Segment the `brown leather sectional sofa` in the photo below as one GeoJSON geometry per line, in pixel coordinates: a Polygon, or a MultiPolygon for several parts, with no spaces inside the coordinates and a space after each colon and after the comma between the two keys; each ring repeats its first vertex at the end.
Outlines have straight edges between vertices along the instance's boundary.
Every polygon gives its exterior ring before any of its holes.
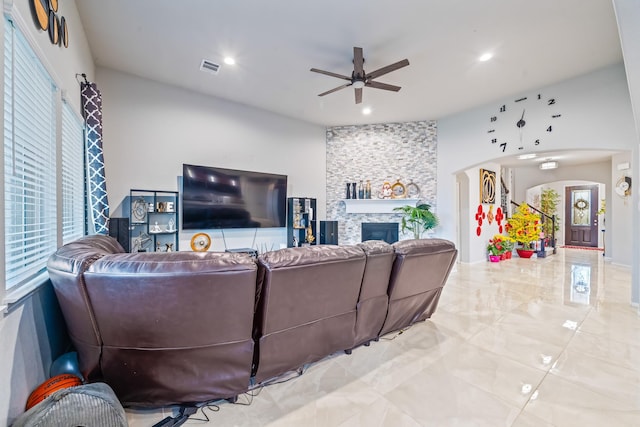
{"type": "Polygon", "coordinates": [[[389,245],[379,240],[349,246],[317,246],[284,249],[263,254],[256,260],[244,254],[203,252],[126,253],[116,240],[107,236],[88,236],[59,248],[49,259],[48,270],[78,356],[81,371],[89,381],[106,381],[124,404],[131,406],[160,406],[232,398],[248,390],[252,384],[265,382],[336,352],[347,351],[432,316],[458,251],[451,242],[440,239],[405,240],[389,245]]]}

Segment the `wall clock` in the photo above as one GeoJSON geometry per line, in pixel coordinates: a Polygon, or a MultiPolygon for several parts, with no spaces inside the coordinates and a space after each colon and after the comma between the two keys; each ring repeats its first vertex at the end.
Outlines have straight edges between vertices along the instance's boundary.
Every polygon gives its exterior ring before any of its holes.
{"type": "Polygon", "coordinates": [[[556,122],[561,116],[558,110],[557,98],[538,94],[524,96],[499,106],[496,112],[491,114],[489,118],[488,138],[491,145],[503,152],[529,149],[550,141],[556,122]]]}
{"type": "Polygon", "coordinates": [[[617,194],[622,197],[626,197],[631,195],[631,177],[627,177],[623,176],[617,181],[615,189],[616,194],[617,194]]]}

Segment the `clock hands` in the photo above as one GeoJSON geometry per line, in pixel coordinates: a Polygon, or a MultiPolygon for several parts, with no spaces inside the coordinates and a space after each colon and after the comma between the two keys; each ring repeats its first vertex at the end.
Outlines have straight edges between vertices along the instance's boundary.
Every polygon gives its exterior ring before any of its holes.
{"type": "Polygon", "coordinates": [[[523,109],[522,117],[521,118],[516,124],[517,127],[519,128],[523,128],[525,126],[526,122],[524,120],[525,110],[523,109]]]}

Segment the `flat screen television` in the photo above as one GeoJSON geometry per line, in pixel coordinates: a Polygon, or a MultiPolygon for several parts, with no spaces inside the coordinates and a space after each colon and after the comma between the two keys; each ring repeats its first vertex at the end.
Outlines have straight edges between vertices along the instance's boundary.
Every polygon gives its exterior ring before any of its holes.
{"type": "Polygon", "coordinates": [[[286,200],[287,176],[275,174],[183,164],[182,193],[182,228],[186,230],[193,229],[254,228],[271,227],[286,227],[286,200]]]}

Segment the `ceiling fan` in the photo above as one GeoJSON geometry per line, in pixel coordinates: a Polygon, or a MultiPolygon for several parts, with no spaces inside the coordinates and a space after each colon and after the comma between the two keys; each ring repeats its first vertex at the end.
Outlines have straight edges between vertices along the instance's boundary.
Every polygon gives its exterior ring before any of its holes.
{"type": "Polygon", "coordinates": [[[362,88],[365,87],[394,91],[400,91],[401,87],[374,81],[372,80],[376,78],[389,73],[398,69],[409,65],[409,61],[406,59],[396,62],[369,73],[365,73],[363,66],[364,66],[363,48],[358,47],[354,47],[354,56],[353,60],[354,68],[351,77],[331,72],[312,68],[310,71],[319,73],[349,81],[350,82],[322,93],[317,96],[323,96],[337,91],[350,86],[354,87],[355,91],[355,103],[359,105],[362,101],[362,88]]]}

